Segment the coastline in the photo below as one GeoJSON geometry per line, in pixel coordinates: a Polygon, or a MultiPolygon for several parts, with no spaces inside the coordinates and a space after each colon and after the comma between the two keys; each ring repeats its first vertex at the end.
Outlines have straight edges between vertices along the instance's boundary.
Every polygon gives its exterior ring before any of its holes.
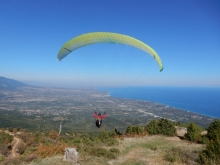
{"type": "Polygon", "coordinates": [[[189,112],[191,112],[199,114],[213,118],[220,118],[220,112],[218,114],[218,110],[220,111],[220,103],[218,103],[218,98],[220,98],[220,88],[205,88],[195,87],[197,88],[191,87],[130,87],[128,88],[120,88],[116,89],[114,88],[110,88],[102,89],[102,91],[106,91],[109,96],[117,98],[122,98],[126,99],[139,100],[153,102],[161,104],[189,112]]]}

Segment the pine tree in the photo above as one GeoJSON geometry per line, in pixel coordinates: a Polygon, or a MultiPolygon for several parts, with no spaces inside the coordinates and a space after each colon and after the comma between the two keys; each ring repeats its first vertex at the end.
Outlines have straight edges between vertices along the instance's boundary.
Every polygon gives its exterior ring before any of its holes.
{"type": "Polygon", "coordinates": [[[148,123],[145,128],[145,129],[148,133],[152,135],[157,134],[158,134],[158,122],[154,119],[148,123]]]}
{"type": "Polygon", "coordinates": [[[211,140],[217,141],[220,140],[219,138],[220,136],[220,120],[218,119],[217,119],[209,125],[207,129],[208,132],[207,137],[211,140]]]}
{"type": "Polygon", "coordinates": [[[201,136],[200,134],[202,130],[201,128],[192,122],[191,122],[187,128],[187,133],[185,134],[185,138],[190,141],[199,142],[201,141],[201,136]]]}
{"type": "Polygon", "coordinates": [[[209,140],[209,142],[205,150],[204,149],[200,155],[199,154],[199,159],[202,165],[203,164],[220,164],[220,120],[218,119],[215,120],[215,121],[210,124],[207,130],[208,132],[207,136],[209,140]]]}
{"type": "Polygon", "coordinates": [[[168,120],[164,118],[163,118],[159,120],[158,125],[158,133],[161,134],[168,136],[174,136],[176,134],[176,130],[173,122],[168,120]]]}

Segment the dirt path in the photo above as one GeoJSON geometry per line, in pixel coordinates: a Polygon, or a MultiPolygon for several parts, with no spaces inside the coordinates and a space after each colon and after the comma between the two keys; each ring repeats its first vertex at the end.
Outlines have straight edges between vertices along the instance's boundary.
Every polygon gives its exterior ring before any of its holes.
{"type": "Polygon", "coordinates": [[[14,138],[12,144],[12,157],[16,157],[20,155],[16,152],[17,147],[20,142],[20,138],[18,138],[14,136],[14,138]]]}
{"type": "Polygon", "coordinates": [[[14,133],[7,131],[4,132],[7,133],[11,135],[12,137],[13,135],[12,148],[12,156],[13,158],[19,156],[19,155],[16,151],[17,147],[21,140],[20,138],[16,137],[15,137],[14,133]]]}

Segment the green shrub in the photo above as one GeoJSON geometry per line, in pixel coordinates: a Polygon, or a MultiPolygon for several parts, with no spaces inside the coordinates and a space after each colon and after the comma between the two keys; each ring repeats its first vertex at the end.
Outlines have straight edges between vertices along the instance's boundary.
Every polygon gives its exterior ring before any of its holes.
{"type": "Polygon", "coordinates": [[[125,132],[127,133],[125,134],[130,134],[131,136],[132,132],[132,127],[133,126],[129,125],[128,126],[125,132]]]}
{"type": "Polygon", "coordinates": [[[168,136],[174,136],[176,134],[176,130],[173,122],[168,120],[164,118],[163,118],[158,121],[157,121],[154,119],[147,124],[145,128],[146,131],[151,135],[160,134],[168,136]]]}
{"type": "Polygon", "coordinates": [[[36,145],[35,147],[30,147],[26,149],[24,154],[26,154],[24,155],[30,154],[36,151],[37,149],[36,145]]]}
{"type": "Polygon", "coordinates": [[[200,153],[199,158],[199,159],[202,165],[203,164],[210,165],[214,164],[213,165],[215,164],[217,164],[215,165],[220,164],[220,144],[215,144],[214,142],[210,142],[207,146],[207,148],[200,153]]]}
{"type": "Polygon", "coordinates": [[[161,134],[168,136],[174,136],[176,134],[176,130],[173,122],[168,120],[164,118],[163,118],[159,120],[158,125],[158,133],[161,134]]]}
{"type": "Polygon", "coordinates": [[[13,140],[13,136],[10,135],[4,132],[0,132],[0,144],[4,144],[11,143],[13,140]]]}
{"type": "Polygon", "coordinates": [[[79,137],[75,137],[73,140],[73,143],[81,143],[82,141],[83,140],[79,137]]]}
{"type": "Polygon", "coordinates": [[[177,162],[181,164],[197,164],[194,162],[197,162],[198,154],[196,151],[189,151],[188,149],[184,149],[179,147],[174,147],[169,150],[168,149],[165,155],[164,154],[164,158],[166,161],[173,162],[177,162]]]}
{"type": "Polygon", "coordinates": [[[142,126],[138,125],[136,125],[136,127],[135,125],[133,129],[135,130],[133,132],[137,135],[138,135],[144,132],[144,130],[142,126]]]}
{"type": "Polygon", "coordinates": [[[175,162],[177,159],[177,154],[169,153],[165,155],[164,158],[165,160],[171,162],[175,162]]]}
{"type": "Polygon", "coordinates": [[[206,144],[210,143],[209,142],[209,138],[205,135],[201,136],[201,143],[206,144]]]}
{"type": "Polygon", "coordinates": [[[205,164],[209,165],[220,164],[220,120],[216,120],[210,124],[207,130],[208,130],[207,137],[209,139],[209,143],[207,145],[206,149],[201,152],[199,156],[199,160],[201,164],[205,164]]]}
{"type": "Polygon", "coordinates": [[[139,125],[131,126],[133,125],[128,125],[127,129],[126,129],[125,133],[130,135],[134,134],[132,135],[139,135],[143,133],[144,131],[143,127],[139,125]]]}
{"type": "Polygon", "coordinates": [[[209,140],[216,140],[214,141],[220,140],[220,120],[218,119],[217,119],[209,125],[207,129],[208,133],[207,134],[208,139],[209,137],[209,140]]]}
{"type": "Polygon", "coordinates": [[[148,123],[145,128],[146,131],[151,135],[152,135],[158,134],[158,122],[154,119],[148,123]]]}
{"type": "Polygon", "coordinates": [[[95,139],[95,143],[101,143],[105,144],[109,146],[112,146],[118,144],[117,140],[112,137],[114,137],[114,133],[106,131],[103,132],[96,137],[95,139]]]}
{"type": "Polygon", "coordinates": [[[174,147],[169,150],[167,150],[166,154],[164,156],[164,160],[171,162],[176,162],[177,160],[178,159],[179,159],[180,148],[176,148],[174,147]]]}
{"type": "Polygon", "coordinates": [[[187,133],[185,134],[185,138],[190,141],[196,142],[200,142],[202,141],[201,136],[200,134],[202,130],[201,127],[200,127],[192,122],[191,122],[187,128],[187,133]]]}

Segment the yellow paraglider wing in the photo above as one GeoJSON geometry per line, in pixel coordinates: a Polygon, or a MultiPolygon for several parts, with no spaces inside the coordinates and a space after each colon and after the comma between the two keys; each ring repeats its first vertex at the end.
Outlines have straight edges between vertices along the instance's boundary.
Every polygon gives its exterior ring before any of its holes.
{"type": "Polygon", "coordinates": [[[149,54],[156,60],[160,68],[160,71],[164,70],[163,69],[163,65],[161,60],[157,53],[149,46],[141,41],[129,36],[121,34],[116,33],[104,32],[95,32],[91,33],[83,34],[72,39],[63,45],[58,54],[57,57],[59,61],[63,59],[65,57],[70,53],[78,48],[97,43],[116,43],[129,45],[137,48],[140,49],[149,54]]]}

